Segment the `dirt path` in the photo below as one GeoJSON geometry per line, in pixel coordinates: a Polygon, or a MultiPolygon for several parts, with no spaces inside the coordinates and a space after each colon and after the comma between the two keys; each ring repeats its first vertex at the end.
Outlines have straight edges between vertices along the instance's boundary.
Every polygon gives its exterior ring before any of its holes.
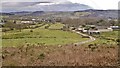
{"type": "Polygon", "coordinates": [[[82,36],[87,36],[91,39],[88,40],[76,43],[74,43],[78,45],[87,43],[92,42],[96,40],[95,38],[86,34],[84,34],[80,32],[73,30],[73,32],[77,32],[76,33],[81,35],[82,36]]]}

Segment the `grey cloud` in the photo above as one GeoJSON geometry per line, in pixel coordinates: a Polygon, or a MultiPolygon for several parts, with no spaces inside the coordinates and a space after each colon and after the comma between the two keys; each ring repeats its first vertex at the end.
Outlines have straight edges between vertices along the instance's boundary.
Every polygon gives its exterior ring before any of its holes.
{"type": "Polygon", "coordinates": [[[24,11],[75,11],[82,10],[91,9],[93,8],[87,5],[74,3],[70,3],[68,4],[60,4],[46,5],[36,5],[29,7],[25,7],[18,10],[24,11]],[[31,10],[31,9],[32,9],[33,10],[31,10]]]}
{"type": "Polygon", "coordinates": [[[38,4],[43,3],[52,3],[48,1],[42,1],[40,2],[6,2],[0,3],[1,6],[2,4],[2,9],[0,9],[0,11],[18,11],[24,8],[31,7],[38,4]]]}
{"type": "Polygon", "coordinates": [[[67,2],[69,0],[3,0],[0,2],[41,2],[45,1],[52,2],[67,2]]]}
{"type": "Polygon", "coordinates": [[[2,3],[2,7],[4,8],[5,7],[9,8],[7,7],[23,7],[32,6],[36,5],[40,3],[51,3],[49,2],[4,2],[6,3],[2,3]]]}
{"type": "Polygon", "coordinates": [[[5,0],[6,2],[1,2],[0,5],[2,5],[3,8],[9,8],[10,7],[14,8],[14,7],[27,7],[27,6],[32,6],[40,3],[72,3],[66,0],[37,0],[38,2],[36,2],[36,0],[33,1],[32,3],[31,0],[29,0],[29,1],[28,0],[24,0],[24,1],[22,0],[23,2],[18,2],[21,1],[21,0],[11,0],[10,2],[9,0],[5,0]],[[24,2],[24,1],[28,1],[28,2],[24,2]],[[15,2],[12,2],[12,1],[15,1],[15,2]],[[8,2],[7,2],[8,1],[8,2]]]}
{"type": "Polygon", "coordinates": [[[70,2],[66,0],[39,0],[39,2],[5,2],[1,3],[2,5],[2,9],[3,7],[2,11],[5,12],[21,11],[58,11],[56,10],[61,11],[69,11],[70,10],[71,11],[79,9],[86,9],[91,8],[89,6],[85,5],[75,4],[70,2]],[[41,3],[55,3],[52,5],[38,5],[41,3]]]}
{"type": "MultiPolygon", "coordinates": [[[[37,4],[40,4],[40,3],[71,3],[71,2],[69,2],[68,0],[3,0],[1,1],[0,5],[2,5],[2,10],[0,9],[0,11],[16,11],[16,10],[22,10],[22,9],[25,9],[26,10],[26,9],[29,9],[30,10],[30,9],[33,9],[34,10],[34,8],[37,8],[33,6],[36,6],[37,4]],[[34,7],[34,8],[31,7],[34,7]]],[[[38,6],[41,7],[41,6],[38,6]]],[[[38,8],[38,7],[37,7],[38,8]]],[[[42,8],[41,9],[42,9],[42,8]]]]}

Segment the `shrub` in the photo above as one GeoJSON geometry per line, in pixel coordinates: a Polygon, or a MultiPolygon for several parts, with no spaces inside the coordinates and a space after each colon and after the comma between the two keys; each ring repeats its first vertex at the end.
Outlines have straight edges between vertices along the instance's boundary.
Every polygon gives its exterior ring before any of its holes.
{"type": "Polygon", "coordinates": [[[33,30],[30,30],[30,32],[33,32],[33,30]]]}
{"type": "Polygon", "coordinates": [[[45,54],[43,53],[41,53],[38,57],[38,59],[44,59],[45,58],[45,54]]]}
{"type": "Polygon", "coordinates": [[[49,27],[50,26],[45,26],[45,29],[48,29],[49,27]]]}
{"type": "Polygon", "coordinates": [[[93,51],[98,48],[97,44],[89,44],[88,46],[91,50],[92,51],[93,51]]]}
{"type": "Polygon", "coordinates": [[[92,46],[91,51],[94,51],[96,48],[97,47],[93,47],[92,46]]]}
{"type": "Polygon", "coordinates": [[[88,47],[90,48],[95,45],[93,44],[89,44],[88,47]]]}
{"type": "Polygon", "coordinates": [[[116,39],[116,42],[120,42],[120,39],[116,39]]]}
{"type": "Polygon", "coordinates": [[[15,56],[15,52],[11,54],[11,56],[15,56]]]}

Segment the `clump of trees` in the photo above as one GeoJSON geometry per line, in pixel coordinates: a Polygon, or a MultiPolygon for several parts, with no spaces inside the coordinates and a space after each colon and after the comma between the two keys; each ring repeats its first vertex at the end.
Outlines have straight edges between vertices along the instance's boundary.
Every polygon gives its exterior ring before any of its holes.
{"type": "Polygon", "coordinates": [[[21,24],[16,24],[16,21],[6,21],[6,23],[2,25],[2,29],[3,27],[2,31],[5,32],[11,30],[16,30],[14,29],[21,31],[23,29],[24,29],[28,28],[29,24],[23,24],[19,23],[21,24]]]}
{"type": "Polygon", "coordinates": [[[80,25],[92,25],[105,26],[113,26],[118,24],[118,22],[113,19],[113,20],[102,19],[98,18],[79,18],[75,19],[67,18],[63,20],[62,23],[64,24],[68,24],[71,28],[71,26],[74,27],[78,27],[80,25]]]}
{"type": "Polygon", "coordinates": [[[80,25],[92,25],[96,23],[97,20],[98,22],[98,19],[90,18],[84,18],[72,19],[68,18],[70,19],[65,19],[63,20],[63,24],[68,24],[70,26],[78,27],[80,25]]]}

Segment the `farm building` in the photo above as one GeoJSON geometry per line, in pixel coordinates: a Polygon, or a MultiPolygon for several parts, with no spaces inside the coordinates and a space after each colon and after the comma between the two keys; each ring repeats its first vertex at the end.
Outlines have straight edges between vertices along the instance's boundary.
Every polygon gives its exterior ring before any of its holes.
{"type": "Polygon", "coordinates": [[[78,29],[76,30],[81,32],[85,29],[83,28],[77,28],[78,29]]]}
{"type": "Polygon", "coordinates": [[[86,33],[88,32],[89,31],[83,28],[78,28],[78,31],[85,33],[86,33]]]}
{"type": "Polygon", "coordinates": [[[120,29],[120,27],[118,26],[110,26],[110,28],[115,29],[120,29]]]}
{"type": "Polygon", "coordinates": [[[100,34],[100,31],[98,30],[88,30],[88,34],[100,34]]]}
{"type": "Polygon", "coordinates": [[[35,22],[32,21],[21,21],[22,24],[31,24],[35,22]]]}
{"type": "Polygon", "coordinates": [[[82,31],[83,33],[87,33],[89,31],[84,29],[82,31]]]}
{"type": "Polygon", "coordinates": [[[100,34],[102,32],[109,32],[114,30],[112,29],[115,28],[119,28],[114,26],[113,28],[112,27],[108,26],[100,26],[90,25],[86,25],[90,27],[88,28],[87,30],[85,26],[83,29],[82,27],[77,28],[76,30],[80,32],[86,33],[91,35],[92,34],[100,34]]]}

